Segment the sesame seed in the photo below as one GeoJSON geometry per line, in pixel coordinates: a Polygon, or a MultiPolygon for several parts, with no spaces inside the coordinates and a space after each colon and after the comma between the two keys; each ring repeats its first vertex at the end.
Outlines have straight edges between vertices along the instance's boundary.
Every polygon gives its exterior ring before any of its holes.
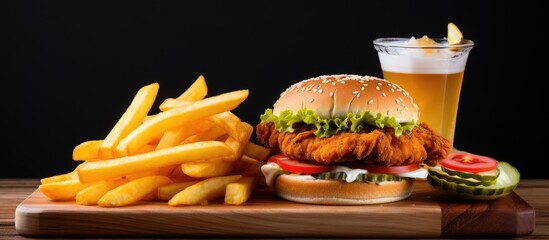
{"type": "Polygon", "coordinates": [[[315,99],[313,98],[312,97],[309,101],[310,103],[314,102],[315,99]]]}
{"type": "Polygon", "coordinates": [[[386,95],[383,91],[382,93],[382,96],[385,97],[386,97],[386,95]]]}
{"type": "Polygon", "coordinates": [[[392,110],[387,110],[387,115],[390,115],[391,111],[392,110]]]}
{"type": "Polygon", "coordinates": [[[361,91],[364,91],[365,89],[364,85],[362,88],[361,86],[361,91]]]}
{"type": "Polygon", "coordinates": [[[380,82],[377,84],[380,86],[383,84],[380,82]]]}
{"type": "Polygon", "coordinates": [[[353,95],[354,94],[356,95],[360,93],[357,91],[353,91],[353,95]]]}
{"type": "Polygon", "coordinates": [[[333,92],[330,91],[329,94],[330,97],[333,97],[334,93],[333,95],[333,92]]]}
{"type": "Polygon", "coordinates": [[[376,90],[380,90],[380,87],[378,86],[376,86],[376,90]]]}
{"type": "Polygon", "coordinates": [[[319,94],[320,93],[323,93],[323,89],[318,89],[319,94]]]}
{"type": "Polygon", "coordinates": [[[368,104],[373,104],[374,100],[372,99],[371,98],[368,102],[368,104]]]}

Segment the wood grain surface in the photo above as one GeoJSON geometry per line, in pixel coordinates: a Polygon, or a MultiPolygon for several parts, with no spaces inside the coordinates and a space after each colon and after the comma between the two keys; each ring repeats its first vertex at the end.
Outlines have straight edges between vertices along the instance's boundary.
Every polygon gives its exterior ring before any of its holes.
{"type": "Polygon", "coordinates": [[[411,197],[406,200],[392,203],[358,206],[321,206],[293,203],[279,199],[270,190],[261,188],[256,191],[250,201],[240,206],[228,206],[215,201],[205,206],[170,207],[164,202],[144,202],[131,206],[119,208],[102,208],[94,206],[80,206],[71,201],[65,202],[54,202],[47,200],[40,192],[35,191],[17,207],[15,218],[15,224],[18,233],[24,236],[51,237],[130,237],[134,236],[145,237],[325,237],[395,237],[399,238],[466,237],[519,237],[531,234],[535,224],[535,211],[530,205],[515,193],[496,200],[485,202],[468,202],[447,200],[436,197],[426,182],[418,181],[411,197]]]}
{"type": "Polygon", "coordinates": [[[445,238],[504,238],[524,236],[531,234],[533,232],[536,220],[535,211],[529,204],[515,193],[508,194],[508,196],[489,201],[467,201],[452,199],[437,199],[436,201],[440,204],[442,211],[442,232],[441,236],[445,238]]]}

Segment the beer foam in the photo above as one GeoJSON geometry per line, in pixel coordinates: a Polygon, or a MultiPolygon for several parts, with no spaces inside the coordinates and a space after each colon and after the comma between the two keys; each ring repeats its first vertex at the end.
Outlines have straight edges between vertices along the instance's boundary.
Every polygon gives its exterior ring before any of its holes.
{"type": "Polygon", "coordinates": [[[463,72],[466,65],[468,55],[468,51],[454,51],[447,48],[449,46],[444,44],[437,45],[423,49],[417,45],[413,38],[408,41],[403,41],[400,47],[393,48],[390,50],[378,51],[379,60],[383,71],[413,73],[440,74],[447,74],[463,72]]]}

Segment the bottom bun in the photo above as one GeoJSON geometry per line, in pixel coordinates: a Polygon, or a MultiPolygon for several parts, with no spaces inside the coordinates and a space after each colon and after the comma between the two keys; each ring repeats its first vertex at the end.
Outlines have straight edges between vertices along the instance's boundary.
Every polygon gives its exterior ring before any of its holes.
{"type": "Polygon", "coordinates": [[[275,188],[277,195],[286,200],[302,203],[328,205],[359,205],[385,203],[399,201],[408,198],[411,194],[415,181],[414,177],[399,181],[390,181],[378,183],[362,182],[356,182],[348,183],[344,181],[308,179],[283,174],[277,177],[275,188]]]}

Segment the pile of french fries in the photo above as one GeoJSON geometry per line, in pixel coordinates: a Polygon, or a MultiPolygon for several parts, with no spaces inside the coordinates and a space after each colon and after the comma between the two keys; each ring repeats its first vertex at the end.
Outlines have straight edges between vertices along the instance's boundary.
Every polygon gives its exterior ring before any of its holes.
{"type": "Polygon", "coordinates": [[[80,205],[96,205],[102,207],[118,207],[150,201],[165,201],[169,206],[190,205],[204,205],[215,199],[223,199],[224,203],[230,205],[239,205],[245,203],[261,180],[261,166],[270,153],[268,149],[249,141],[253,131],[252,125],[240,120],[232,111],[248,97],[248,90],[239,90],[207,97],[208,89],[204,78],[201,74],[178,98],[167,98],[162,101],[157,114],[150,114],[159,89],[159,83],[152,83],[141,88],[134,97],[130,105],[115,125],[104,139],[86,141],[76,146],[73,152],[73,160],[82,162],[71,172],[41,179],[39,190],[51,200],[73,200],[80,205]]]}

